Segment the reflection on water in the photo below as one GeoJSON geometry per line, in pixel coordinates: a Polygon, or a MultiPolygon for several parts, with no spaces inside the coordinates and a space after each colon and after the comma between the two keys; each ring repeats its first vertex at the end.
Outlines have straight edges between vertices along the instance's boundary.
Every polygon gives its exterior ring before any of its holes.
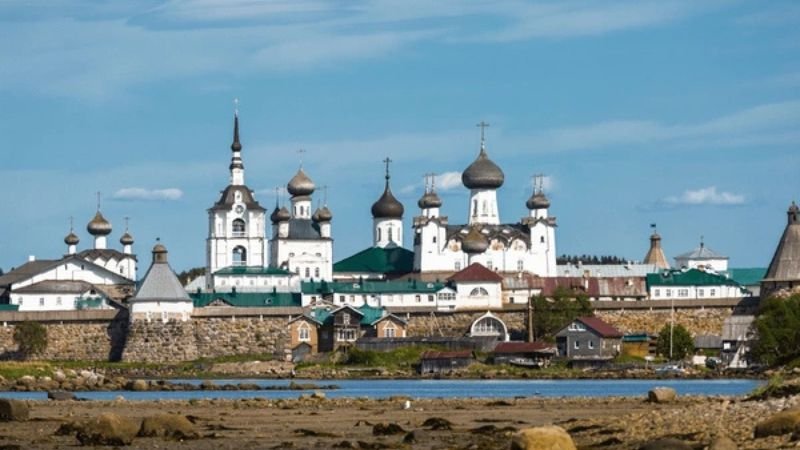
{"type": "MultiPolygon", "coordinates": [[[[744,395],[755,389],[761,382],[757,380],[734,379],[728,380],[670,380],[327,380],[323,382],[316,380],[292,380],[299,383],[336,384],[342,388],[325,392],[328,398],[351,397],[386,398],[392,396],[408,396],[414,398],[514,397],[520,396],[569,397],[643,396],[654,386],[667,386],[676,389],[679,395],[744,395]]],[[[168,391],[146,392],[119,391],[105,392],[75,392],[78,397],[93,400],[112,400],[121,395],[128,400],[181,400],[211,398],[228,399],[251,398],[296,398],[305,391],[273,391],[197,391],[168,391]]],[[[238,379],[234,380],[215,380],[216,384],[254,383],[260,386],[284,386],[289,384],[289,380],[238,379]]],[[[0,397],[42,400],[46,399],[46,392],[1,392],[0,397]]],[[[199,384],[201,380],[181,379],[172,381],[199,384]]]]}

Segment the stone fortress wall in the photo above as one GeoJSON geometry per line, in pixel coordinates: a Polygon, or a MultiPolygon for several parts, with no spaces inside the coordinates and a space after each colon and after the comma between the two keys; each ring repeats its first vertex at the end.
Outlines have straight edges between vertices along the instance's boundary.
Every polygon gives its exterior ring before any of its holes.
{"type": "MultiPolygon", "coordinates": [[[[137,321],[129,324],[127,312],[107,310],[56,312],[0,312],[0,357],[9,358],[17,351],[13,339],[15,325],[25,320],[39,321],[48,329],[48,349],[38,358],[52,360],[80,360],[95,361],[116,360],[158,362],[191,360],[239,354],[271,354],[278,358],[283,358],[290,354],[290,339],[288,321],[303,312],[300,308],[205,308],[197,311],[190,321],[183,322],[137,321]]],[[[408,321],[407,336],[441,336],[460,337],[467,334],[472,323],[487,312],[486,310],[451,312],[412,311],[395,313],[408,321]]],[[[670,308],[631,308],[627,305],[616,309],[605,306],[594,311],[597,315],[624,332],[644,331],[655,334],[670,320],[670,308]]],[[[721,335],[723,321],[737,309],[730,305],[717,305],[706,307],[675,307],[675,321],[687,328],[693,335],[704,334],[721,335]]],[[[506,324],[512,339],[526,339],[526,312],[523,307],[512,310],[497,310],[492,312],[506,324]]]]}

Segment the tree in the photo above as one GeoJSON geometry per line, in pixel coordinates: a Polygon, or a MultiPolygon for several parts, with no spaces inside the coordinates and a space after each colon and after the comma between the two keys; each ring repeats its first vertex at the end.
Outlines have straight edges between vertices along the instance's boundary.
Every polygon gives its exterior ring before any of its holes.
{"type": "Polygon", "coordinates": [[[757,334],[755,341],[751,347],[751,355],[755,360],[770,366],[784,364],[800,357],[800,294],[795,294],[788,298],[780,298],[774,297],[766,299],[761,305],[757,318],[754,322],[753,327],[757,334]]]}
{"type": "Polygon", "coordinates": [[[674,360],[681,360],[694,353],[694,341],[688,330],[680,324],[675,324],[672,333],[672,357],[670,358],[670,324],[666,324],[661,330],[658,337],[657,346],[657,352],[663,356],[674,360]]]}
{"type": "Polygon", "coordinates": [[[24,360],[34,355],[42,353],[47,347],[48,342],[47,337],[47,330],[41,323],[26,321],[17,325],[13,335],[13,341],[17,344],[19,353],[24,360]]]}
{"type": "Polygon", "coordinates": [[[181,272],[177,275],[179,280],[184,287],[197,277],[205,275],[205,267],[196,267],[181,272]]]}
{"type": "Polygon", "coordinates": [[[550,338],[563,327],[578,317],[592,315],[591,305],[586,294],[578,291],[573,291],[563,287],[557,287],[550,298],[541,295],[532,297],[534,333],[537,339],[550,338]]]}

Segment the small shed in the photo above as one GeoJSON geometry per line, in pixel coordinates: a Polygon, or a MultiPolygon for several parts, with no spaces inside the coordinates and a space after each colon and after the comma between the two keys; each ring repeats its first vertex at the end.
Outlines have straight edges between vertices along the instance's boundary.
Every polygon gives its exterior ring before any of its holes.
{"type": "Polygon", "coordinates": [[[419,370],[420,374],[434,374],[452,371],[465,368],[474,362],[474,358],[472,352],[468,351],[452,351],[448,352],[440,351],[428,351],[423,353],[420,359],[419,370]]]}
{"type": "Polygon", "coordinates": [[[655,336],[650,335],[645,332],[638,332],[636,333],[625,334],[622,339],[622,354],[641,358],[648,356],[654,356],[656,353],[656,344],[657,340],[655,336]]]}
{"type": "Polygon", "coordinates": [[[541,368],[549,366],[552,359],[557,353],[557,349],[554,344],[543,342],[518,342],[511,341],[498,343],[492,353],[491,358],[494,364],[510,364],[531,367],[536,367],[541,368]]]}

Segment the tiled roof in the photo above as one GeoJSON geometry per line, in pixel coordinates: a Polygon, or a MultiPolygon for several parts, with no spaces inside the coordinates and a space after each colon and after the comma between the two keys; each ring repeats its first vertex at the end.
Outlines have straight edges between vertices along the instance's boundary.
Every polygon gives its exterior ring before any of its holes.
{"type": "Polygon", "coordinates": [[[596,317],[580,317],[576,319],[599,334],[601,337],[610,338],[622,337],[624,334],[611,325],[596,317]]]}
{"type": "Polygon", "coordinates": [[[414,252],[401,247],[382,248],[376,247],[370,247],[340,261],[333,265],[333,269],[334,273],[378,273],[393,274],[408,273],[413,270],[414,252]]]}
{"type": "Polygon", "coordinates": [[[0,277],[0,286],[7,286],[26,279],[45,271],[58,264],[61,260],[38,260],[34,261],[30,261],[1,276],[0,277]]]}
{"type": "Polygon", "coordinates": [[[544,353],[555,352],[557,347],[553,344],[539,341],[540,342],[501,342],[496,345],[493,351],[496,354],[508,354],[531,353],[543,352],[544,353]]]}
{"type": "Polygon", "coordinates": [[[721,285],[736,286],[740,286],[737,282],[723,275],[697,269],[689,269],[685,270],[672,270],[654,274],[648,274],[646,279],[648,288],[654,286],[717,286],[721,285]]]}
{"type": "Polygon", "coordinates": [[[462,270],[456,273],[449,278],[448,281],[459,282],[494,282],[498,283],[503,281],[503,277],[491,270],[478,263],[473,263],[462,270]]]}
{"type": "Polygon", "coordinates": [[[241,200],[249,210],[260,211],[266,211],[255,199],[253,196],[253,192],[247,187],[242,185],[229,185],[221,193],[220,199],[212,206],[211,210],[228,210],[235,204],[235,194],[237,191],[241,193],[241,200]]]}
{"type": "Polygon", "coordinates": [[[218,292],[216,293],[193,293],[188,295],[193,301],[195,307],[204,307],[209,305],[218,300],[234,307],[276,307],[301,306],[301,299],[299,294],[283,292],[264,292],[260,293],[248,292],[218,292]]]}
{"type": "Polygon", "coordinates": [[[303,219],[293,218],[289,220],[288,227],[288,239],[307,240],[314,240],[329,239],[321,237],[319,225],[315,223],[310,219],[303,219]]]}
{"type": "Polygon", "coordinates": [[[269,275],[290,276],[294,275],[293,273],[283,269],[275,267],[249,266],[230,266],[218,270],[213,274],[218,275],[269,275]]]}

